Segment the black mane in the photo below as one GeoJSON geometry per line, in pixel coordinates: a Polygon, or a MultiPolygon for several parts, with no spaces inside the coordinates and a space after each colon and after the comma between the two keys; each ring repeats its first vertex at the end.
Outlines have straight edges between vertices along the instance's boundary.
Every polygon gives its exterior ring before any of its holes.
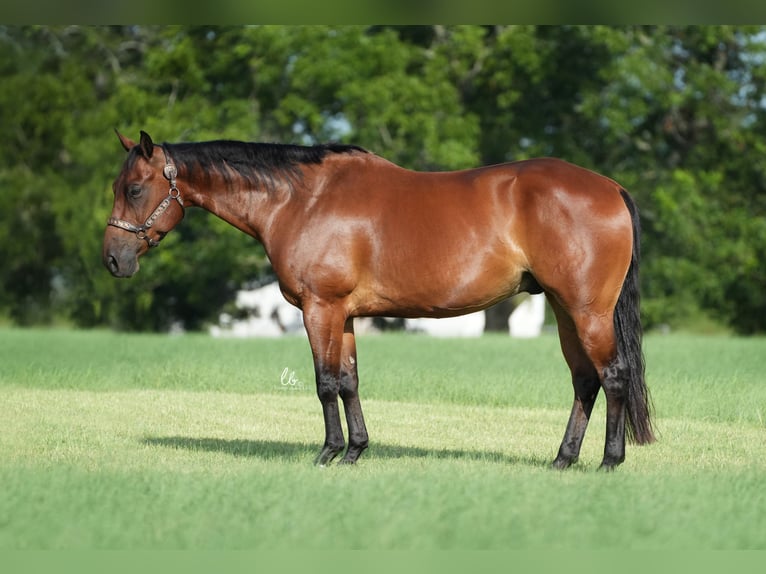
{"type": "Polygon", "coordinates": [[[367,153],[366,149],[353,145],[332,143],[309,146],[286,144],[254,143],[226,140],[218,140],[209,142],[191,143],[162,144],[180,172],[192,178],[199,169],[205,175],[215,171],[223,176],[230,184],[236,174],[255,186],[273,188],[276,179],[286,179],[292,184],[299,180],[301,173],[298,166],[305,164],[320,164],[327,155],[357,152],[367,153]]]}

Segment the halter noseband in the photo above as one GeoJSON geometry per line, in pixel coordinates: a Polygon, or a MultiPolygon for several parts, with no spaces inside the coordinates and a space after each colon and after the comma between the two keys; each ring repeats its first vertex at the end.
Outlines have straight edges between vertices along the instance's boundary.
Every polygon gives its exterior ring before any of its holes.
{"type": "Polygon", "coordinates": [[[149,247],[157,247],[163,236],[156,240],[152,239],[148,236],[147,231],[154,225],[156,221],[168,208],[173,200],[177,201],[182,211],[182,219],[185,214],[183,202],[176,184],[177,169],[170,159],[168,154],[163,144],[162,148],[166,163],[163,169],[163,174],[170,184],[168,194],[149,216],[143,224],[138,226],[126,221],[111,216],[107,221],[107,225],[116,227],[136,234],[137,238],[147,241],[149,247]]]}

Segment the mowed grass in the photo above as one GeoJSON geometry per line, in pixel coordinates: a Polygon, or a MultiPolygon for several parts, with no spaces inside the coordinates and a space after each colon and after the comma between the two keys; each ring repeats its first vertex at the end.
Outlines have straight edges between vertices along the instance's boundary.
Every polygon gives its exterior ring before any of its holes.
{"type": "Polygon", "coordinates": [[[659,441],[648,447],[628,446],[627,461],[614,473],[597,473],[603,448],[604,404],[599,398],[578,464],[564,473],[547,468],[561,440],[571,403],[569,376],[554,335],[526,341],[493,335],[474,340],[442,340],[410,335],[358,337],[361,392],[372,444],[357,466],[317,468],[311,463],[323,440],[322,412],[315,395],[309,345],[303,337],[274,340],[215,340],[203,335],[171,336],[13,329],[0,332],[0,549],[343,549],[461,549],[766,548],[766,339],[703,336],[648,336],[645,348],[659,441]]]}

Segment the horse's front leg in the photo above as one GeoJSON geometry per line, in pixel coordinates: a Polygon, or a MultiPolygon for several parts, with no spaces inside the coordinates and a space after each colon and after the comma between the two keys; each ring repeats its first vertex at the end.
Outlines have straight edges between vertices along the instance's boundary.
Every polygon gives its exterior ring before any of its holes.
{"type": "Polygon", "coordinates": [[[348,450],[340,463],[353,465],[368,445],[368,435],[365,424],[358,393],[358,378],[357,361],[353,317],[346,320],[344,332],[341,359],[341,371],[340,394],[343,402],[348,429],[349,439],[348,450]]]}
{"type": "Polygon", "coordinates": [[[325,441],[322,449],[315,460],[315,464],[323,466],[328,464],[346,447],[339,413],[338,398],[341,386],[342,368],[341,362],[344,330],[346,317],[343,311],[332,306],[319,303],[304,307],[304,322],[312,351],[316,378],[317,394],[322,406],[325,429],[325,441]]]}

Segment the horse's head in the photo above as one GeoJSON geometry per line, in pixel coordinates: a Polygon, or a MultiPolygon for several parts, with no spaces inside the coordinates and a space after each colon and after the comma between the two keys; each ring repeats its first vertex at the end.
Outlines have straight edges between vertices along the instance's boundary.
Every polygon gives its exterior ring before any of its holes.
{"type": "Polygon", "coordinates": [[[158,245],[160,241],[184,216],[183,202],[176,184],[176,168],[164,147],[154,145],[149,135],[142,131],[140,140],[138,144],[118,133],[119,138],[128,155],[121,172],[113,183],[114,203],[111,215],[107,222],[103,245],[103,263],[115,277],[130,277],[139,270],[138,258],[150,248],[158,245]]]}

